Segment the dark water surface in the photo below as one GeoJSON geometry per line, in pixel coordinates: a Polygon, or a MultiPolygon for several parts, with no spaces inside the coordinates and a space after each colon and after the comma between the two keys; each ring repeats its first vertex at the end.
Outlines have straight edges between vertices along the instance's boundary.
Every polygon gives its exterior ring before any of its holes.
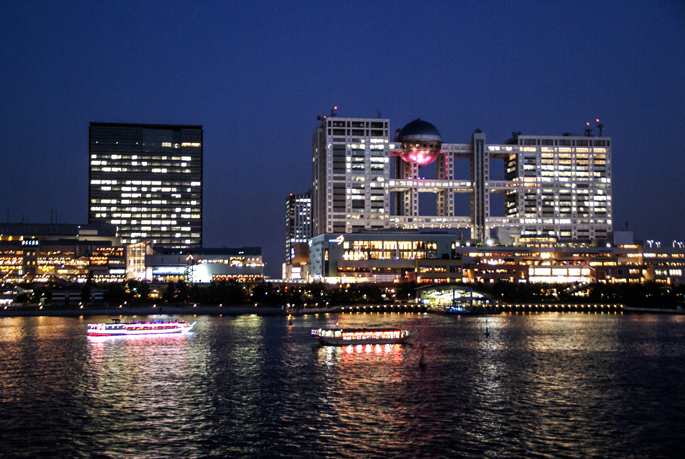
{"type": "Polygon", "coordinates": [[[379,314],[340,314],[297,317],[290,327],[285,317],[183,317],[197,322],[193,335],[172,337],[86,338],[86,323],[110,318],[0,318],[0,457],[321,457],[325,458],[368,457],[645,457],[685,457],[685,316],[555,313],[505,315],[487,318],[490,336],[485,336],[486,318],[393,313],[379,314]],[[410,346],[315,347],[309,330],[337,324],[343,327],[388,326],[420,330],[418,341],[410,346]],[[421,343],[429,364],[423,371],[418,365],[421,343]]]}

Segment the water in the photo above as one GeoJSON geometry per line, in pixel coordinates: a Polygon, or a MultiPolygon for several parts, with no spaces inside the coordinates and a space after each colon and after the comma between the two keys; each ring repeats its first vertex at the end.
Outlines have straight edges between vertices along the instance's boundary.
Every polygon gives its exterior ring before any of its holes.
{"type": "Polygon", "coordinates": [[[197,322],[195,333],[187,336],[119,338],[86,338],[86,323],[109,318],[0,318],[0,456],[7,457],[337,457],[616,457],[684,457],[685,399],[685,317],[674,316],[555,313],[505,315],[485,318],[388,313],[384,314],[343,314],[297,317],[289,327],[285,317],[183,317],[197,322]],[[342,327],[389,326],[420,330],[418,341],[410,346],[315,347],[309,329],[337,325],[342,327]],[[426,345],[427,368],[420,369],[421,344],[426,345]]]}

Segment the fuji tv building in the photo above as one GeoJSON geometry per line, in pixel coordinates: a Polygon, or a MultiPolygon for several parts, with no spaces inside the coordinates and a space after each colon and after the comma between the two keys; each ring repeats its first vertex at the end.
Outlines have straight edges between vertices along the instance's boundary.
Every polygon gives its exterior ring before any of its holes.
{"type": "Polygon", "coordinates": [[[587,129],[584,135],[524,135],[514,131],[512,138],[500,144],[488,144],[484,133],[476,129],[468,143],[444,143],[439,130],[427,121],[416,119],[395,132],[392,141],[389,134],[389,120],[378,118],[341,118],[333,111],[330,117],[323,117],[313,136],[312,239],[310,243],[310,275],[313,280],[347,275],[367,278],[381,272],[384,279],[398,277],[419,267],[418,255],[428,258],[452,258],[458,255],[441,250],[425,251],[415,235],[422,234],[430,240],[430,233],[453,233],[453,246],[540,244],[589,245],[612,238],[611,164],[611,137],[602,136],[603,125],[598,124],[599,137],[587,129]],[[426,204],[425,194],[435,197],[434,215],[420,213],[420,202],[426,204]],[[435,167],[434,178],[422,178],[421,167],[435,167]],[[460,205],[468,195],[469,213],[460,215],[460,205]],[[492,201],[500,204],[499,215],[491,215],[492,201]],[[471,234],[468,240],[454,236],[457,231],[471,234]],[[365,240],[357,246],[366,250],[354,251],[356,239],[365,240]],[[330,250],[333,245],[344,245],[345,250],[330,250]],[[504,171],[495,171],[498,164],[504,171]]]}

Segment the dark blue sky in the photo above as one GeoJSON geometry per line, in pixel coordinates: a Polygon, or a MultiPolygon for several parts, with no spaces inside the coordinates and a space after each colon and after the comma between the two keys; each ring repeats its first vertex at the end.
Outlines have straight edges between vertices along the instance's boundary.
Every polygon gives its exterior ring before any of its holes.
{"type": "Polygon", "coordinates": [[[4,0],[0,5],[0,149],[3,167],[0,218],[12,221],[49,222],[52,208],[61,222],[87,222],[88,122],[196,124],[204,125],[204,238],[206,247],[262,246],[267,275],[279,277],[284,254],[284,205],[287,194],[306,192],[311,186],[311,141],[317,118],[337,104],[339,116],[375,117],[378,108],[391,120],[391,131],[420,116],[438,127],[445,142],[467,143],[476,127],[485,131],[487,143],[506,141],[514,130],[537,135],[583,134],[586,122],[600,117],[613,141],[614,227],[622,230],[626,221],[637,238],[661,240],[665,244],[685,238],[685,1],[528,2],[450,1],[238,2],[42,2],[4,0]]]}

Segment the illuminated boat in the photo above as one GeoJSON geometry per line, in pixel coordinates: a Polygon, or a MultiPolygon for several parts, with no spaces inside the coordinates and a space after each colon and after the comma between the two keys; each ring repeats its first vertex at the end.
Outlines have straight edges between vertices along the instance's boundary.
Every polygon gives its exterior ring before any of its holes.
{"type": "Polygon", "coordinates": [[[401,344],[409,342],[418,334],[418,330],[412,333],[406,330],[394,329],[312,329],[310,334],[318,340],[321,345],[343,346],[350,345],[373,344],[401,344]]]}
{"type": "Polygon", "coordinates": [[[128,336],[151,335],[185,334],[191,331],[196,322],[190,324],[184,321],[160,321],[146,322],[120,323],[120,319],[113,319],[112,323],[104,323],[88,324],[88,328],[87,332],[88,336],[128,336]]]}

